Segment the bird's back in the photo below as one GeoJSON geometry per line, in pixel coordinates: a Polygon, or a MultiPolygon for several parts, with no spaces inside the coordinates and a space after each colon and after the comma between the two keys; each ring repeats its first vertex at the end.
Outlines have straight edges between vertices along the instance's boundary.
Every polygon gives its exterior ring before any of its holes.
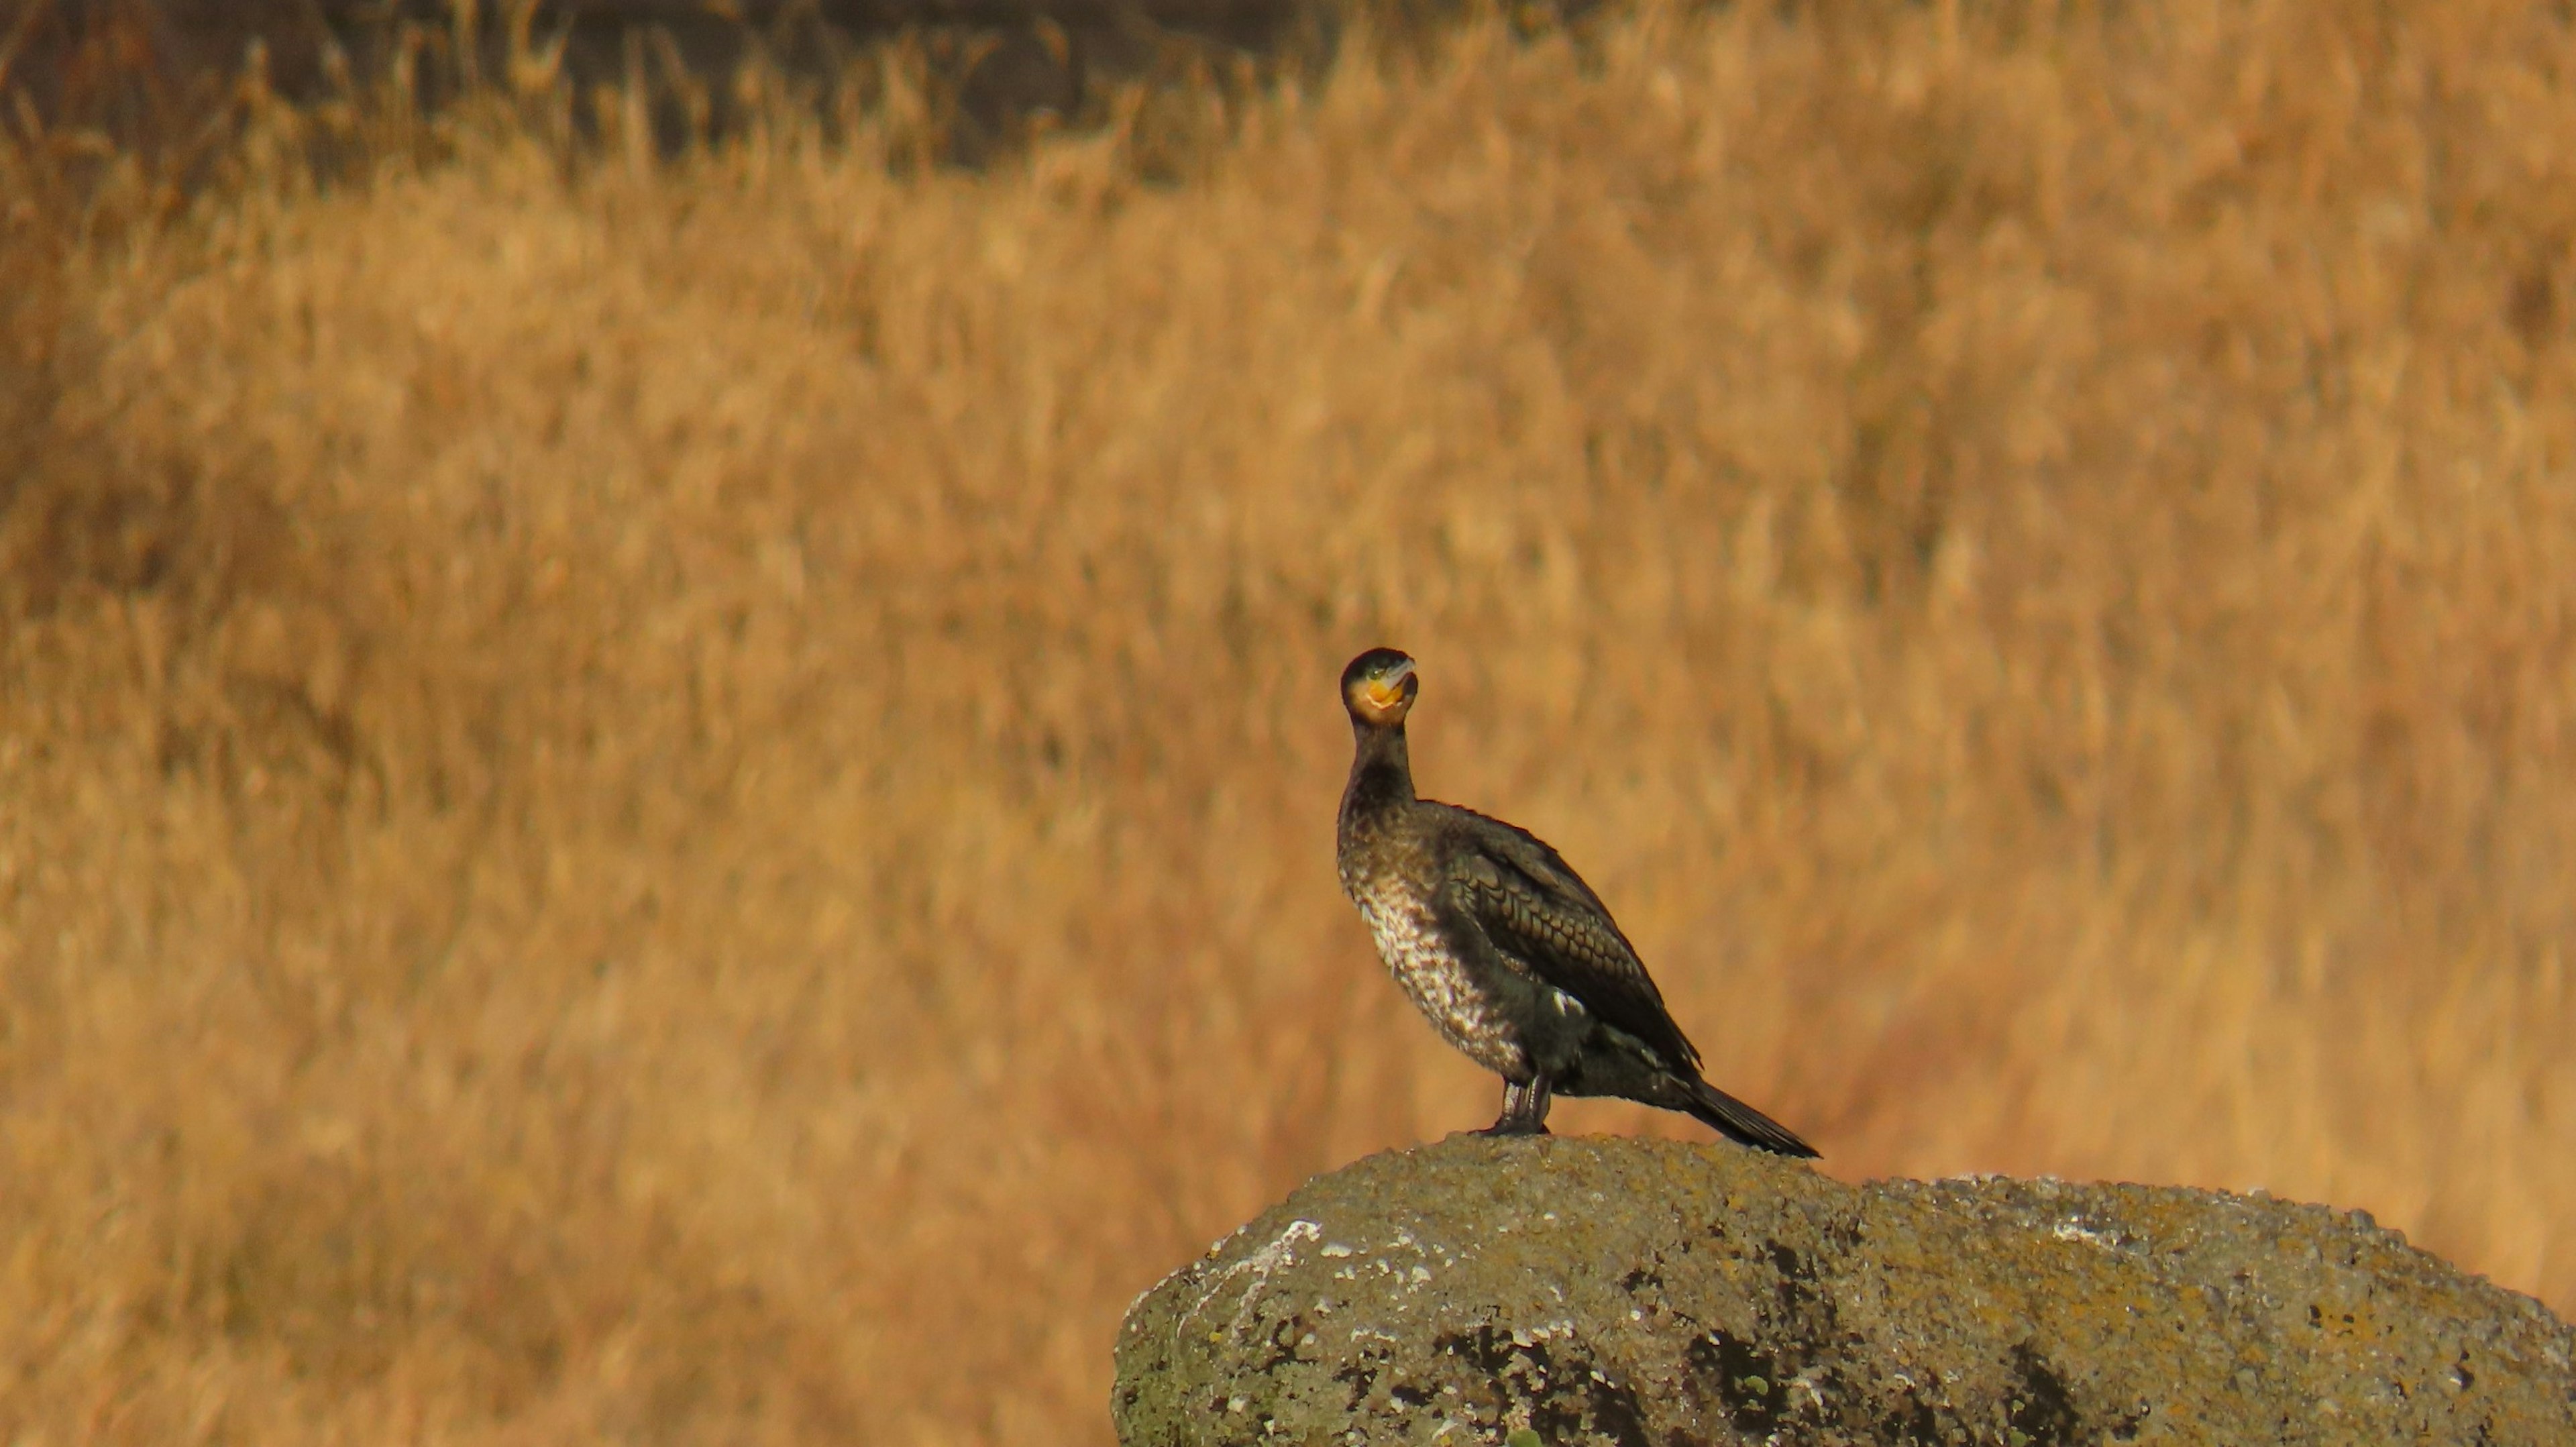
{"type": "Polygon", "coordinates": [[[1521,828],[1462,807],[1425,801],[1424,831],[1437,840],[1450,900],[1480,927],[1495,948],[1586,1008],[1599,1019],[1637,1038],[1678,1070],[1696,1070],[1700,1056],[1674,1020],[1639,955],[1600,898],[1549,844],[1521,828]]]}

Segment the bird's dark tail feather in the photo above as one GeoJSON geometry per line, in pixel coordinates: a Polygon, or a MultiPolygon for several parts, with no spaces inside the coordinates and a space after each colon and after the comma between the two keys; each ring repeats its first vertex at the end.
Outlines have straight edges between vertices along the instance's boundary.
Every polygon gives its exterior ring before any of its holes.
{"type": "Polygon", "coordinates": [[[1730,1139],[1750,1147],[1792,1157],[1815,1158],[1819,1153],[1796,1135],[1753,1108],[1702,1081],[1689,1082],[1693,1101],[1686,1109],[1695,1117],[1730,1139]]]}

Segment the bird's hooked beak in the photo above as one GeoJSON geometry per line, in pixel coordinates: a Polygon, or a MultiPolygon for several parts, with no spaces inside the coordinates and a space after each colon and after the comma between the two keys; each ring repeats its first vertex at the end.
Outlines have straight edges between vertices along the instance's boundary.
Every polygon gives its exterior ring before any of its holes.
{"type": "Polygon", "coordinates": [[[1382,710],[1395,710],[1407,706],[1418,690],[1418,680],[1414,675],[1415,664],[1407,658],[1365,684],[1361,690],[1370,704],[1382,710]]]}

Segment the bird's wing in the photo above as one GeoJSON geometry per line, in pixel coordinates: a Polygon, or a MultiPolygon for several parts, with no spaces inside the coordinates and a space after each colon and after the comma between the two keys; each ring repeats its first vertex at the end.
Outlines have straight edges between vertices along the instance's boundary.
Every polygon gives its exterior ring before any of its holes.
{"type": "Polygon", "coordinates": [[[1602,902],[1550,846],[1516,827],[1461,809],[1462,842],[1451,854],[1448,885],[1454,906],[1475,921],[1500,950],[1534,970],[1546,983],[1574,997],[1600,1019],[1638,1038],[1680,1068],[1697,1069],[1699,1054],[1671,1018],[1655,983],[1602,902]]]}

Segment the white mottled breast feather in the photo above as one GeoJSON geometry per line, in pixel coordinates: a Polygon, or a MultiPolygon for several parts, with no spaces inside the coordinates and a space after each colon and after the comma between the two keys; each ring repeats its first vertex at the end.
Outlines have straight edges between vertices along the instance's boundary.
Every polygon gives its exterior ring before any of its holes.
{"type": "Polygon", "coordinates": [[[1446,951],[1429,908],[1390,880],[1363,881],[1352,895],[1391,974],[1424,1015],[1452,1045],[1482,1065],[1511,1079],[1527,1075],[1526,1057],[1501,1003],[1446,951]]]}

